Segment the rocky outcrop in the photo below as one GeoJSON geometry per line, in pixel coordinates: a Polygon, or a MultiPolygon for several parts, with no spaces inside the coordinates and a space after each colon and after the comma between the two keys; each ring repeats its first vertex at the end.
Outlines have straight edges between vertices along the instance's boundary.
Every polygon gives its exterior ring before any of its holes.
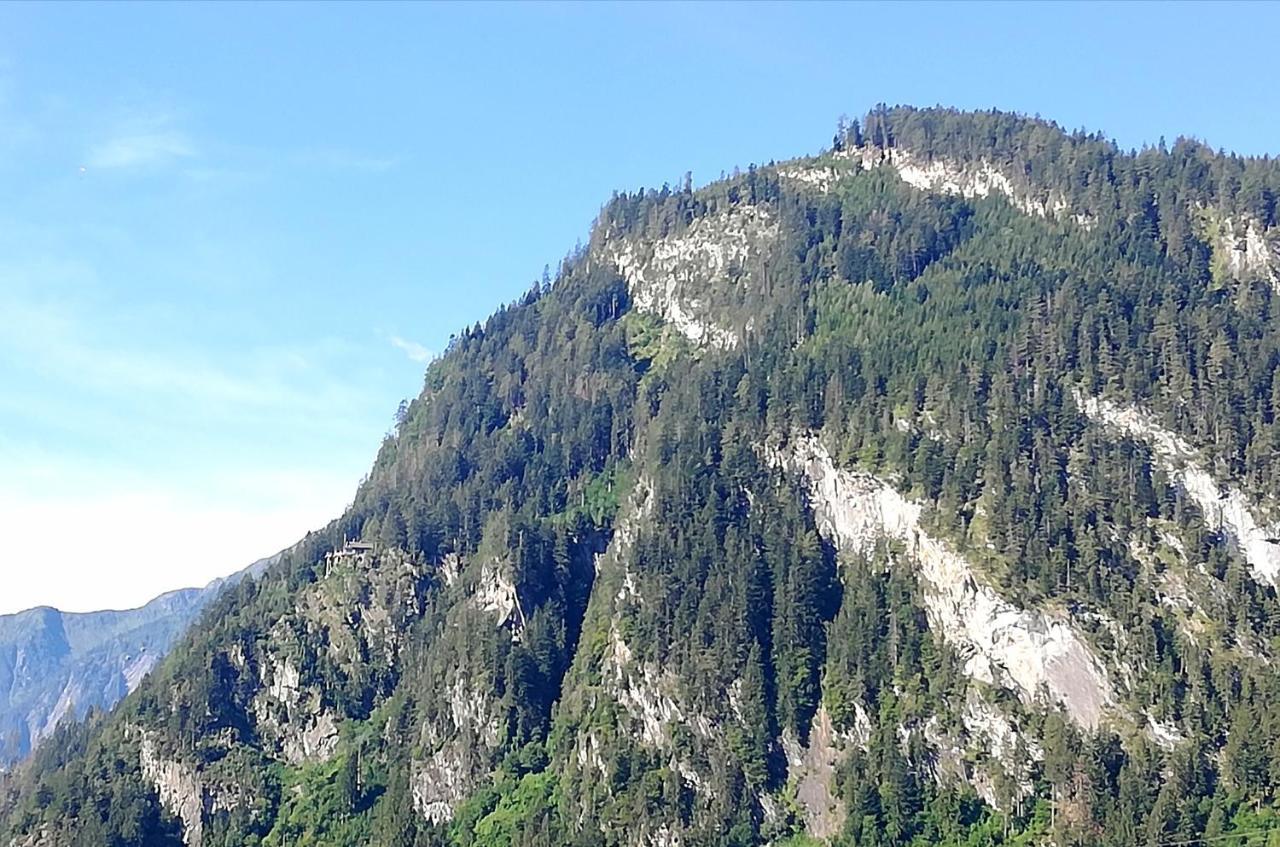
{"type": "Polygon", "coordinates": [[[806,188],[822,193],[830,192],[844,176],[851,172],[842,159],[837,159],[830,162],[814,160],[793,162],[787,165],[779,166],[776,170],[777,176],[784,180],[797,183],[806,188]]]}
{"type": "Polygon", "coordinates": [[[336,751],[338,743],[337,718],[332,711],[324,706],[320,692],[302,684],[297,668],[290,659],[274,657],[272,662],[264,666],[261,681],[263,687],[252,701],[251,711],[255,717],[258,731],[265,737],[275,739],[280,756],[287,762],[297,765],[329,759],[336,751]]]}
{"type": "Polygon", "coordinates": [[[1249,497],[1240,489],[1218,483],[1207,469],[1205,463],[1194,448],[1176,434],[1158,424],[1152,416],[1135,406],[1121,404],[1098,397],[1087,397],[1077,394],[1076,401],[1086,416],[1114,434],[1140,442],[1150,449],[1154,461],[1199,508],[1209,528],[1224,533],[1247,562],[1254,577],[1258,582],[1280,587],[1280,523],[1266,522],[1259,518],[1249,497]]]}
{"type": "Polygon", "coordinates": [[[470,793],[473,783],[469,775],[472,769],[468,761],[468,752],[459,744],[451,743],[437,750],[424,760],[413,760],[410,769],[410,790],[415,811],[425,819],[436,824],[443,824],[451,820],[455,811],[470,793]]]}
{"type": "Polygon", "coordinates": [[[502,728],[498,706],[486,694],[457,676],[448,689],[446,710],[437,720],[426,722],[422,729],[422,746],[431,752],[424,758],[411,762],[410,787],[415,810],[432,823],[444,823],[451,820],[458,807],[474,788],[481,772],[486,769],[489,755],[499,746],[502,728]]]}
{"type": "Polygon", "coordinates": [[[1182,635],[1194,644],[1206,643],[1206,637],[1214,625],[1208,610],[1225,602],[1225,586],[1210,573],[1203,563],[1191,565],[1184,544],[1157,519],[1150,519],[1148,523],[1154,537],[1150,542],[1136,533],[1124,539],[1130,555],[1141,568],[1140,573],[1156,601],[1173,616],[1182,635]]]}
{"type": "Polygon", "coordinates": [[[502,561],[497,560],[484,562],[472,599],[477,607],[496,616],[499,626],[509,626],[514,636],[518,637],[525,624],[525,618],[516,587],[504,574],[502,561]]]}
{"type": "Polygon", "coordinates": [[[1217,270],[1236,280],[1258,277],[1267,281],[1280,294],[1280,242],[1273,230],[1266,230],[1260,222],[1250,217],[1236,217],[1207,213],[1209,217],[1209,240],[1217,270]]]}
{"type": "Polygon", "coordinates": [[[610,644],[604,660],[604,682],[606,690],[631,718],[639,738],[652,747],[661,748],[669,747],[671,742],[671,728],[678,724],[688,725],[704,737],[711,734],[711,725],[708,719],[683,706],[680,701],[678,680],[671,674],[660,670],[654,663],[636,659],[615,625],[610,634],[610,644]]]}
{"type": "Polygon", "coordinates": [[[846,817],[845,807],[837,798],[835,780],[838,763],[854,748],[865,748],[870,736],[869,718],[860,704],[855,705],[856,714],[853,731],[837,732],[825,705],[820,706],[813,719],[807,746],[802,746],[789,730],[783,733],[782,746],[787,760],[789,780],[793,783],[796,802],[803,811],[806,831],[815,838],[831,839],[840,832],[846,817]]]}
{"type": "Polygon", "coordinates": [[[1033,776],[1033,764],[1043,758],[1043,751],[1026,733],[1021,732],[1013,720],[978,691],[971,688],[967,694],[961,720],[968,738],[968,748],[980,751],[982,761],[966,770],[964,778],[988,804],[997,809],[1007,809],[1010,800],[1017,800],[1031,795],[1034,789],[1033,776]]]}
{"type": "Polygon", "coordinates": [[[1093,225],[1092,216],[1071,208],[1063,192],[1037,189],[1030,185],[1015,182],[1002,167],[988,160],[970,162],[934,157],[924,157],[902,148],[869,146],[850,148],[814,159],[790,163],[777,167],[776,172],[780,178],[821,193],[829,192],[846,176],[860,169],[890,168],[905,183],[919,190],[974,199],[997,195],[1002,196],[1024,213],[1040,217],[1070,220],[1087,228],[1093,225]]]}
{"type": "Polygon", "coordinates": [[[1016,182],[996,163],[986,160],[967,162],[936,157],[927,158],[901,148],[884,148],[870,145],[847,151],[844,155],[855,160],[865,169],[891,167],[905,183],[922,190],[954,195],[972,199],[998,195],[1003,196],[1024,213],[1041,217],[1069,219],[1085,227],[1092,227],[1092,219],[1087,215],[1071,209],[1065,196],[1061,192],[1040,190],[1016,182]]]}
{"type": "Polygon", "coordinates": [[[208,784],[204,777],[195,767],[162,753],[154,732],[134,727],[130,734],[138,739],[140,765],[144,779],[153,786],[164,809],[181,821],[184,844],[199,847],[203,844],[205,824],[211,814],[231,811],[245,804],[247,799],[239,788],[233,785],[208,784]]]}
{"type": "Polygon", "coordinates": [[[929,535],[920,526],[921,505],[908,500],[886,482],[870,474],[837,468],[828,452],[814,436],[798,436],[783,448],[765,448],[769,463],[800,475],[807,482],[810,500],[820,532],[845,553],[868,555],[883,538],[904,545],[907,558],[918,565],[930,626],[965,658],[964,671],[978,682],[1010,688],[1026,704],[1061,705],[1067,715],[1084,728],[1096,728],[1115,704],[1113,690],[1100,662],[1067,617],[1036,609],[1020,609],[998,595],[951,545],[929,535]]]}
{"type": "MultiPolygon", "coordinates": [[[[424,591],[425,568],[402,550],[383,550],[352,556],[329,556],[324,577],[300,592],[293,609],[276,621],[255,660],[257,690],[249,704],[256,730],[271,754],[292,765],[327,761],[337,752],[342,717],[322,683],[304,674],[301,669],[317,666],[321,657],[353,679],[367,673],[369,664],[390,668],[395,666],[411,623],[420,615],[424,591]],[[300,656],[313,657],[307,663],[296,660],[300,656]]],[[[248,667],[240,655],[229,657],[241,671],[248,667]]]]}
{"type": "Polygon", "coordinates": [[[648,745],[657,748],[670,748],[672,728],[678,724],[687,725],[704,738],[712,732],[710,721],[681,702],[680,684],[674,675],[661,669],[654,663],[637,657],[625,640],[618,619],[630,605],[640,606],[644,602],[636,575],[629,569],[628,558],[640,525],[652,511],[651,488],[647,481],[640,479],[632,493],[625,516],[620,520],[611,543],[604,554],[621,578],[621,585],[611,598],[609,637],[601,662],[601,681],[607,695],[619,705],[630,718],[635,735],[648,745]]]}
{"type": "Polygon", "coordinates": [[[149,734],[143,733],[140,742],[140,764],[144,778],[155,788],[162,806],[182,822],[184,842],[192,847],[198,847],[202,844],[205,807],[205,797],[204,788],[193,768],[175,760],[166,758],[159,754],[155,743],[149,734]]]}
{"type": "Polygon", "coordinates": [[[735,291],[751,280],[753,269],[777,236],[778,228],[767,210],[759,206],[741,205],[721,213],[696,220],[682,233],[654,240],[618,239],[606,242],[605,254],[624,277],[634,306],[638,311],[655,315],[679,331],[696,346],[725,349],[737,346],[742,328],[725,325],[713,301],[734,297],[735,291]]]}
{"type": "Polygon", "coordinates": [[[592,771],[603,777],[608,777],[608,769],[602,754],[603,746],[597,733],[593,731],[588,731],[577,736],[575,742],[575,757],[578,767],[583,770],[592,771]]]}
{"type": "MultiPolygon", "coordinates": [[[[618,761],[614,754],[620,741],[645,748],[688,788],[696,805],[714,804],[715,751],[725,749],[729,724],[742,719],[733,711],[738,689],[731,685],[724,693],[724,710],[696,699],[685,678],[645,654],[629,641],[631,617],[656,599],[651,574],[637,567],[636,546],[642,530],[651,529],[655,495],[648,478],[639,477],[619,512],[608,547],[596,557],[596,579],[586,625],[600,634],[594,637],[584,636],[583,647],[567,680],[560,713],[561,726],[572,729],[562,750],[574,787],[564,800],[580,822],[598,813],[599,803],[609,803],[618,761]]],[[[687,835],[681,823],[655,816],[615,834],[618,843],[637,845],[661,843],[679,844],[687,835]]]]}

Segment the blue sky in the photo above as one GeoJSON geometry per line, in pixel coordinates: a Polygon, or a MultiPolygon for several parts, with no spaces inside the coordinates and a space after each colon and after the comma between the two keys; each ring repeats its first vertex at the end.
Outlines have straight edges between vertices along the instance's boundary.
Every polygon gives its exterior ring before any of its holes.
{"type": "Polygon", "coordinates": [[[206,581],[285,546],[343,509],[402,398],[417,394],[425,362],[455,331],[516,296],[580,240],[612,190],[678,181],[686,170],[703,183],[738,165],[811,153],[828,142],[840,114],[856,116],[879,101],[1015,109],[1110,133],[1128,147],[1188,133],[1241,153],[1280,153],[1280,107],[1274,51],[1280,8],[1272,5],[646,4],[604,5],[156,5],[11,4],[0,6],[0,532],[5,541],[0,613],[45,603],[75,610],[136,604],[163,590],[206,581]]]}

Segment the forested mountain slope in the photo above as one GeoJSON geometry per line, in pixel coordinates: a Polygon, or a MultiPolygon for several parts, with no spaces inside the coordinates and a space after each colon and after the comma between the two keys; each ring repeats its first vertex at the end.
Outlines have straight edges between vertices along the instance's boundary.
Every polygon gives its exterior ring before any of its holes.
{"type": "Polygon", "coordinates": [[[244,577],[259,574],[272,560],[264,559],[229,577],[217,579],[203,588],[189,588],[166,593],[136,609],[69,614],[46,606],[0,617],[0,771],[20,761],[64,719],[82,720],[91,709],[109,710],[127,693],[134,689],[220,591],[244,577]]]}
{"type": "Polygon", "coordinates": [[[229,593],[113,714],[60,734],[3,787],[3,842],[13,845],[694,844],[1173,844],[1280,828],[1279,513],[1280,320],[1274,161],[1224,156],[1190,141],[1134,154],[1038,120],[1005,114],[882,108],[842,130],[822,156],[752,169],[709,186],[618,195],[605,207],[586,247],[565,260],[555,280],[457,336],[382,448],[348,512],[229,593]],[[341,551],[346,536],[371,542],[370,552],[341,551]]]}

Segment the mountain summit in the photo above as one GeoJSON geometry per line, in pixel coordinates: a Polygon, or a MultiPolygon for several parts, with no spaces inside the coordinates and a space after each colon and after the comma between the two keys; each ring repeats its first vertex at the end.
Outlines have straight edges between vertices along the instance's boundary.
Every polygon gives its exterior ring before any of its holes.
{"type": "Polygon", "coordinates": [[[614,196],[583,249],[565,259],[555,279],[457,336],[385,442],[348,512],[291,550],[262,576],[229,589],[174,651],[112,714],[60,731],[2,789],[5,845],[404,845],[994,844],[1167,845],[1275,830],[1280,786],[1280,503],[1280,264],[1276,162],[1217,154],[1192,140],[1126,154],[1104,139],[1016,115],[882,107],[842,128],[822,155],[760,167],[710,185],[614,196]]]}

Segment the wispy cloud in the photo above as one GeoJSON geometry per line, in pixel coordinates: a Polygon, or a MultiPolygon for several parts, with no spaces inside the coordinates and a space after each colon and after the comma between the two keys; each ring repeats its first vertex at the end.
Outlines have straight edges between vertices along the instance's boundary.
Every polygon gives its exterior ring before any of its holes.
{"type": "Polygon", "coordinates": [[[297,161],[304,166],[341,171],[352,171],[368,173],[383,173],[391,170],[399,165],[398,157],[368,155],[340,149],[324,148],[303,150],[296,154],[297,161]]]}
{"type": "Polygon", "coordinates": [[[194,144],[186,134],[175,130],[160,130],[121,135],[111,138],[91,148],[86,158],[86,166],[96,169],[126,169],[152,166],[194,156],[196,152],[194,144]]]}
{"type": "Polygon", "coordinates": [[[184,126],[181,111],[165,105],[156,98],[148,97],[90,121],[89,142],[82,164],[92,169],[132,169],[156,167],[195,157],[200,153],[198,146],[184,126]]]}
{"type": "Polygon", "coordinates": [[[138,604],[163,590],[205,582],[282,548],[341,512],[382,430],[382,408],[367,421],[360,416],[375,405],[365,387],[331,367],[335,357],[325,348],[270,347],[213,357],[206,352],[138,341],[99,331],[114,320],[92,321],[52,300],[34,301],[0,290],[0,313],[14,322],[12,332],[0,333],[0,372],[15,374],[0,397],[0,536],[14,540],[9,561],[41,560],[41,568],[11,577],[0,599],[0,614],[45,602],[77,610],[138,604]],[[46,542],[69,524],[78,528],[75,538],[64,538],[52,556],[46,542]],[[209,544],[190,546],[193,538],[210,538],[209,544]]]}
{"type": "Polygon", "coordinates": [[[434,358],[434,353],[430,350],[417,342],[405,339],[397,335],[392,335],[389,339],[392,345],[404,352],[411,361],[422,363],[426,363],[430,361],[434,358]]]}
{"type": "MultiPolygon", "coordinates": [[[[163,344],[149,337],[145,324],[159,312],[127,320],[101,312],[94,321],[84,312],[101,304],[88,297],[82,309],[48,298],[36,299],[0,292],[0,312],[12,320],[11,330],[0,336],[0,368],[11,362],[24,363],[27,371],[43,380],[106,400],[110,409],[152,410],[145,417],[170,421],[188,418],[239,423],[287,420],[300,427],[322,412],[333,426],[346,419],[332,412],[354,393],[364,396],[358,383],[333,371],[329,366],[334,356],[322,344],[304,349],[294,346],[257,346],[213,357],[211,351],[163,344]]],[[[76,267],[64,270],[53,269],[65,275],[76,272],[76,267]]],[[[0,398],[0,409],[7,407],[8,398],[0,398]]],[[[11,267],[0,264],[0,277],[11,267]]],[[[45,271],[40,277],[50,279],[54,271],[45,271]]]]}

